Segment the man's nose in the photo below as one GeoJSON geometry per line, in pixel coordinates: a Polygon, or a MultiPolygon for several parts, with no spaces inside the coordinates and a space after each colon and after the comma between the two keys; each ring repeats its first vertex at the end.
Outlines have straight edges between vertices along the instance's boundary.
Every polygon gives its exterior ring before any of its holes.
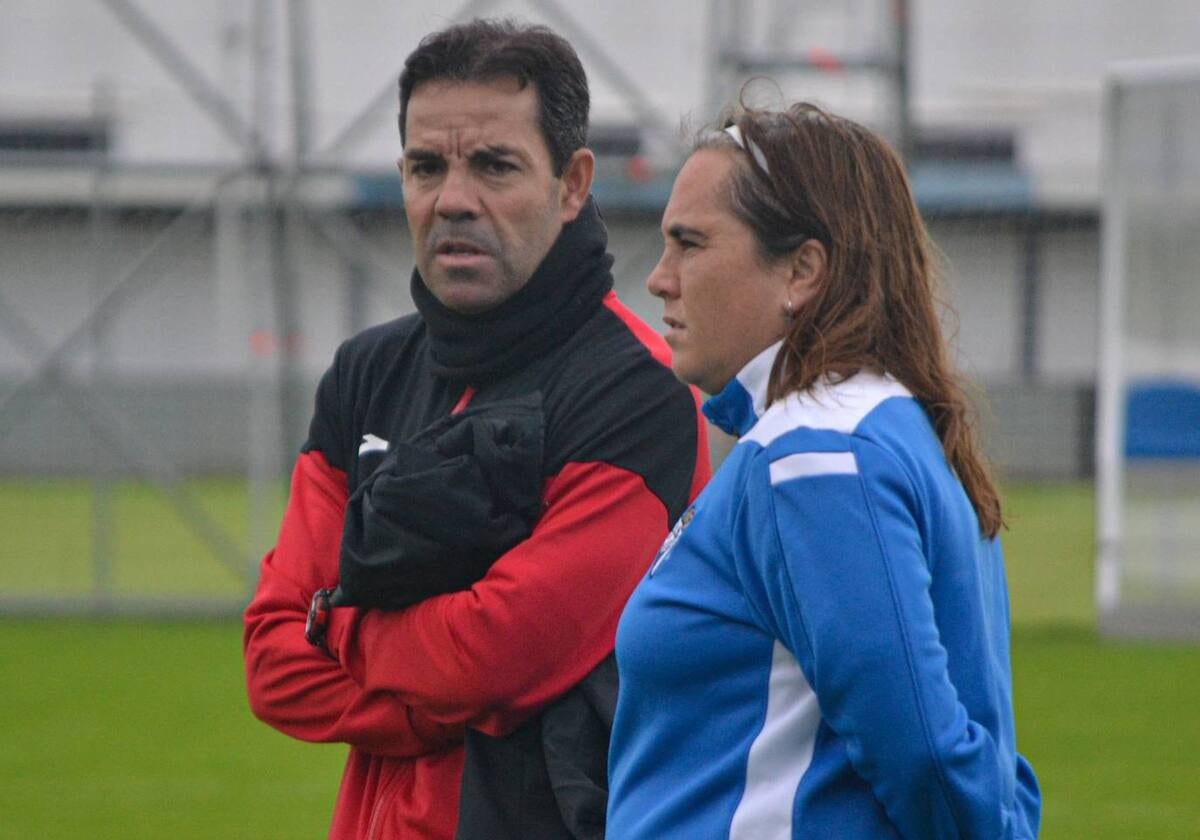
{"type": "Polygon", "coordinates": [[[471,177],[465,168],[451,165],[446,173],[439,190],[435,208],[439,216],[449,220],[457,220],[475,218],[479,213],[478,200],[471,177]]]}

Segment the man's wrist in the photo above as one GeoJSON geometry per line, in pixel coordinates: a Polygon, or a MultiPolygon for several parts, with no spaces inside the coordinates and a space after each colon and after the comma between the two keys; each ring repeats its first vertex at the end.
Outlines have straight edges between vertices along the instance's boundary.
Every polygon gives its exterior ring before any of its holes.
{"type": "Polygon", "coordinates": [[[331,607],[331,598],[334,588],[324,588],[318,590],[313,594],[305,626],[305,637],[310,644],[323,650],[328,653],[327,636],[331,607]]]}

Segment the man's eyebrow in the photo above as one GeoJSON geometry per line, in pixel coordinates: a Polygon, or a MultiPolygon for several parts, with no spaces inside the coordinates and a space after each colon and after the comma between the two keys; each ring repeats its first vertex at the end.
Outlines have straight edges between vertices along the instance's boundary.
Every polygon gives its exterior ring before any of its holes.
{"type": "Polygon", "coordinates": [[[432,150],[417,148],[404,150],[403,155],[404,160],[421,161],[432,161],[441,160],[443,156],[438,152],[432,150]]]}
{"type": "Polygon", "coordinates": [[[687,239],[699,241],[707,240],[708,237],[702,232],[697,229],[693,228],[677,223],[669,226],[666,233],[669,238],[676,240],[687,239]]]}
{"type": "Polygon", "coordinates": [[[508,157],[515,157],[525,161],[527,157],[520,149],[502,144],[490,144],[479,149],[471,153],[470,157],[473,159],[481,158],[488,159],[496,159],[508,157]]]}

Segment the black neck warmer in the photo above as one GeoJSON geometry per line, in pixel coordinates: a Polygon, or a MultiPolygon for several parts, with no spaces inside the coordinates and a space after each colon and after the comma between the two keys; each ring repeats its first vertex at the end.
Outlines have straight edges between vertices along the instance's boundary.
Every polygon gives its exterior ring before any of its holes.
{"type": "Polygon", "coordinates": [[[431,293],[417,270],[413,272],[410,293],[427,326],[433,374],[442,378],[477,383],[485,378],[506,375],[549,351],[575,332],[591,315],[612,286],[612,256],[607,253],[607,232],[594,201],[590,197],[576,219],[564,226],[557,240],[525,286],[497,307],[479,314],[465,315],[448,310],[431,293]]]}

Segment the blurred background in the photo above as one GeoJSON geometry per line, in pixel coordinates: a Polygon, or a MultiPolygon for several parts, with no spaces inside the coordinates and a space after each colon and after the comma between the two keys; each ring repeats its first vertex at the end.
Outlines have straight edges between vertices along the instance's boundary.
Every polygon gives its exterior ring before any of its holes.
{"type": "Polygon", "coordinates": [[[657,225],[690,135],[741,96],[765,106],[806,98],[880,129],[905,156],[917,199],[944,261],[948,327],[961,367],[976,381],[986,445],[1006,486],[1019,743],[1044,781],[1046,837],[1200,838],[1200,330],[1200,10],[1192,0],[1009,0],[744,0],[477,0],[323,3],[306,0],[4,0],[0,30],[0,623],[7,745],[0,752],[0,837],[323,837],[343,758],[341,748],[297,745],[251,720],[241,689],[238,615],[277,529],[291,463],[305,434],[316,382],[340,341],[362,328],[409,312],[410,254],[397,169],[396,78],[404,58],[425,33],[473,15],[509,15],[550,25],[574,43],[591,78],[597,197],[608,221],[619,296],[655,327],[661,310],[643,284],[662,247],[657,225]]]}

